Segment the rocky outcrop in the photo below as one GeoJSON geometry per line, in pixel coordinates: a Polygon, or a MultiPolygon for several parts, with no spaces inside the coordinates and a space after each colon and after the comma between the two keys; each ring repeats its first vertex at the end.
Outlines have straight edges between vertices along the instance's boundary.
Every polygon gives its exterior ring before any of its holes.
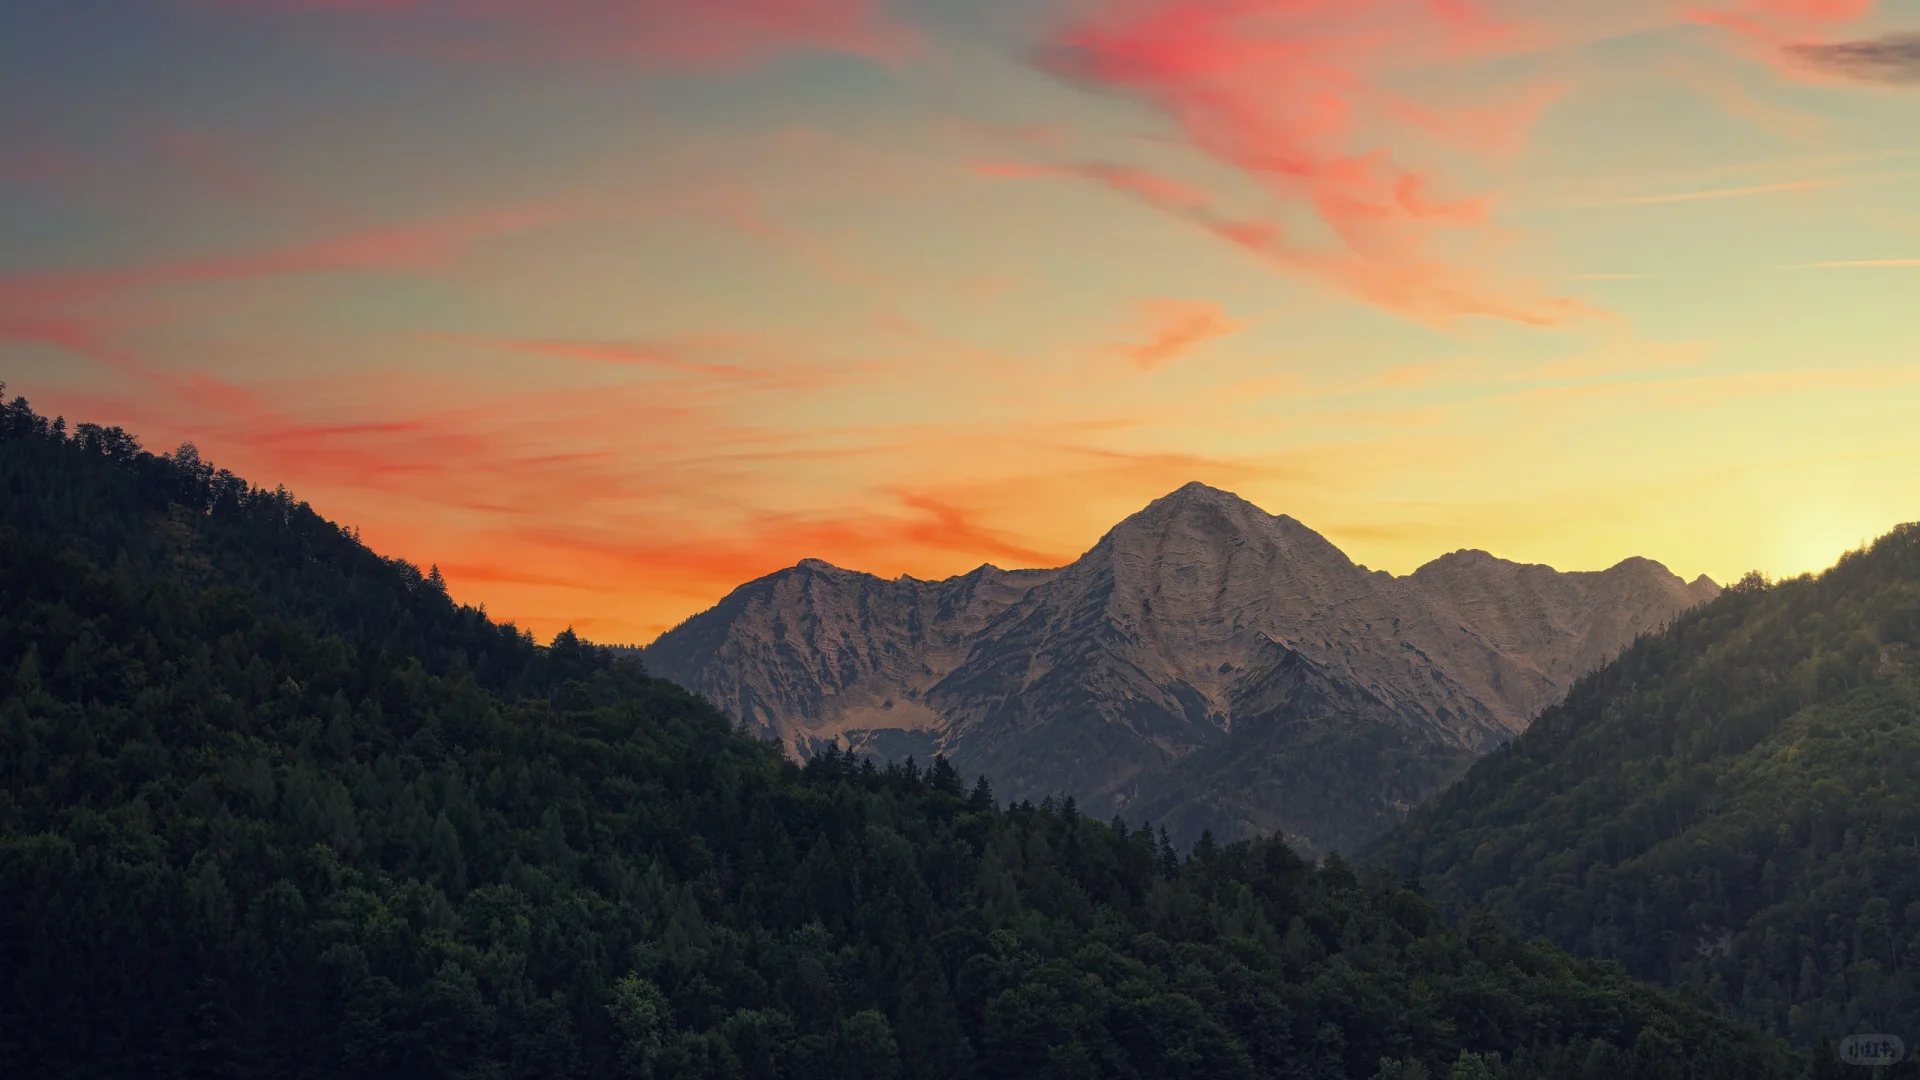
{"type": "MultiPolygon", "coordinates": [[[[1582,674],[1610,658],[1633,639],[1719,591],[1705,577],[1688,584],[1649,559],[1629,559],[1605,571],[1569,574],[1468,550],[1447,555],[1403,578],[1358,566],[1326,539],[1291,517],[1271,515],[1230,493],[1191,483],[1121,522],[1072,565],[1052,570],[1004,571],[989,565],[947,581],[885,580],[811,560],[741,587],[715,607],[665,634],[645,652],[649,667],[708,696],[728,712],[804,755],[827,739],[893,757],[944,752],[965,772],[985,772],[1005,797],[1071,791],[1091,813],[1124,812],[1150,792],[1165,803],[1167,769],[1201,748],[1225,744],[1237,727],[1333,717],[1393,728],[1392,740],[1456,763],[1507,739],[1582,674]]],[[[1190,766],[1179,773],[1183,792],[1205,788],[1190,766]]]]}

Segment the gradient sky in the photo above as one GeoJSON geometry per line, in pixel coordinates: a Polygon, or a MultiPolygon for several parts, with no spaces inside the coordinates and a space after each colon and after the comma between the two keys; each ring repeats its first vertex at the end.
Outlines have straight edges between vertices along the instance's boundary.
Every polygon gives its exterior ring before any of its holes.
{"type": "Polygon", "coordinates": [[[810,556],[891,576],[1066,562],[1148,500],[1198,478],[1305,521],[1367,565],[1402,572],[1460,546],[1576,570],[1646,554],[1686,576],[1815,570],[1920,508],[1920,0],[1106,0],[0,0],[0,378],[43,411],[129,427],[156,451],[192,439],[206,457],[268,487],[282,483],[383,552],[441,566],[457,597],[547,635],[570,623],[597,641],[644,641],[746,580],[810,556]]]}

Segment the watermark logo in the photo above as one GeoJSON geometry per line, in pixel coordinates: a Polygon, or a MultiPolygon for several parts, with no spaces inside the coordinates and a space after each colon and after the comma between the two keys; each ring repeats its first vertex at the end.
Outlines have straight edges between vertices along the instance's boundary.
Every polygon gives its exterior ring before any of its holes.
{"type": "Polygon", "coordinates": [[[1891,1065],[1903,1061],[1905,1054],[1904,1042],[1898,1037],[1884,1034],[1856,1034],[1841,1039],[1836,1046],[1837,1055],[1842,1062],[1865,1066],[1891,1065]]]}

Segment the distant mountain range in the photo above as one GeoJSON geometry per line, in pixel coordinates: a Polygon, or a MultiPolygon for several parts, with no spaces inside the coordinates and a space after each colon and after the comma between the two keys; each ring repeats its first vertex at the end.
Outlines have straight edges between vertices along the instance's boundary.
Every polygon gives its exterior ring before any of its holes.
{"type": "Polygon", "coordinates": [[[1444,556],[1403,577],[1361,567],[1314,530],[1223,491],[1193,482],[1124,520],[1068,567],[1009,571],[986,565],[950,580],[885,579],[811,560],[744,585],[646,648],[648,667],[705,695],[732,716],[804,756],[833,743],[892,759],[945,753],[965,774],[984,773],[1010,799],[1071,792],[1086,813],[1151,819],[1188,840],[1207,828],[1223,839],[1279,831],[1311,849],[1347,848],[1381,829],[1562,697],[1576,678],[1721,590],[1704,576],[1687,583],[1650,559],[1632,558],[1604,571],[1567,573],[1465,550],[1444,556]]]}

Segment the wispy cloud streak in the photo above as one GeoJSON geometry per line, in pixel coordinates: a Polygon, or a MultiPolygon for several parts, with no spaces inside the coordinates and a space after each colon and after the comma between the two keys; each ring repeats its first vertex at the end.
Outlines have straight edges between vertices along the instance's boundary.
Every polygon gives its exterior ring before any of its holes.
{"type": "Polygon", "coordinates": [[[1590,206],[1624,206],[1669,204],[1822,190],[1840,186],[1847,182],[1839,179],[1809,179],[1805,180],[1624,197],[1594,201],[1583,204],[1590,206]]]}
{"type": "Polygon", "coordinates": [[[1878,268],[1920,268],[1920,258],[1892,258],[1890,259],[1876,259],[1829,261],[1802,264],[1793,268],[1806,269],[1878,268]]]}

